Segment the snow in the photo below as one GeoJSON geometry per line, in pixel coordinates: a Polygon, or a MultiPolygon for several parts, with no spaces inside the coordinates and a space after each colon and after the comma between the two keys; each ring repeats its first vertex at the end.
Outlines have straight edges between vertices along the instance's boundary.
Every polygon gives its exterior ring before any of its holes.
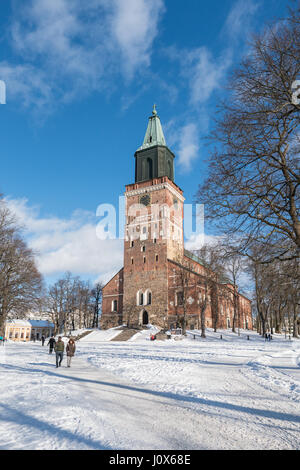
{"type": "Polygon", "coordinates": [[[206,339],[193,339],[194,330],[183,340],[149,341],[150,335],[157,330],[153,327],[138,333],[127,342],[110,341],[119,331],[115,329],[104,331],[94,331],[77,342],[77,349],[71,368],[67,368],[65,358],[61,368],[55,369],[55,357],[48,354],[48,349],[40,343],[8,343],[0,348],[0,391],[1,395],[0,416],[0,449],[244,449],[299,449],[300,395],[300,340],[289,340],[280,335],[273,335],[273,341],[267,342],[255,333],[242,331],[240,336],[227,330],[216,332],[208,330],[206,339]]]}
{"type": "Polygon", "coordinates": [[[86,342],[90,343],[94,342],[98,343],[99,342],[110,341],[115,337],[121,333],[121,330],[117,328],[111,328],[113,329],[105,330],[97,330],[93,331],[86,336],[81,339],[80,342],[86,342]]]}
{"type": "Polygon", "coordinates": [[[41,327],[39,328],[46,327],[54,327],[54,324],[46,320],[34,320],[28,319],[30,320],[15,319],[11,319],[6,322],[8,326],[10,325],[18,327],[41,327]]]}

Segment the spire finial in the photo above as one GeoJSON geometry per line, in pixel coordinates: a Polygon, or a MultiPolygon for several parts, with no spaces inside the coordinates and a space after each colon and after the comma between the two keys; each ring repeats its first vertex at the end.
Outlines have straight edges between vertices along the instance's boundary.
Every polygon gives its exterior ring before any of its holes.
{"type": "Polygon", "coordinates": [[[160,119],[157,112],[155,103],[153,106],[152,114],[149,118],[147,129],[144,140],[143,145],[138,149],[141,150],[158,145],[162,146],[166,146],[166,143],[161,124],[160,119]]]}

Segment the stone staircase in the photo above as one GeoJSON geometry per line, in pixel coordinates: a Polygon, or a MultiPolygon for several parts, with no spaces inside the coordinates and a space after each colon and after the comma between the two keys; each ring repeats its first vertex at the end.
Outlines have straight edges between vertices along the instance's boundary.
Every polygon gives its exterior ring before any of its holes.
{"type": "Polygon", "coordinates": [[[136,334],[137,334],[139,330],[137,329],[125,328],[115,337],[110,340],[111,341],[127,341],[136,334]]]}

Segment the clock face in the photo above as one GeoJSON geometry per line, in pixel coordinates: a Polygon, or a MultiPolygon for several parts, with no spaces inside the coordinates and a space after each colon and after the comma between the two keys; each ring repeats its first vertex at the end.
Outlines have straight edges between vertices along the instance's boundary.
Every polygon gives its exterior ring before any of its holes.
{"type": "Polygon", "coordinates": [[[150,195],[146,194],[140,197],[140,204],[142,204],[146,206],[148,206],[150,203],[150,195]]]}

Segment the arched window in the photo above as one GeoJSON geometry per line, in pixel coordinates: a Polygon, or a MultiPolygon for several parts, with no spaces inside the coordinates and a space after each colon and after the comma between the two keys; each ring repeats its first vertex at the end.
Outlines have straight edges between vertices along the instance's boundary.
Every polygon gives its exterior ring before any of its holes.
{"type": "Polygon", "coordinates": [[[167,176],[171,179],[173,178],[172,171],[172,166],[170,160],[168,160],[167,165],[167,176]]]}
{"type": "Polygon", "coordinates": [[[153,163],[152,159],[148,158],[147,161],[148,177],[149,179],[153,179],[153,163]]]}
{"type": "Polygon", "coordinates": [[[141,290],[137,292],[137,305],[144,305],[144,295],[142,291],[141,290]]]}
{"type": "Polygon", "coordinates": [[[142,179],[145,180],[146,178],[145,174],[146,172],[146,163],[144,159],[143,158],[142,165],[142,179]]]}
{"type": "Polygon", "coordinates": [[[151,305],[152,303],[152,293],[150,289],[147,289],[145,293],[146,306],[147,305],[151,305]]]}

